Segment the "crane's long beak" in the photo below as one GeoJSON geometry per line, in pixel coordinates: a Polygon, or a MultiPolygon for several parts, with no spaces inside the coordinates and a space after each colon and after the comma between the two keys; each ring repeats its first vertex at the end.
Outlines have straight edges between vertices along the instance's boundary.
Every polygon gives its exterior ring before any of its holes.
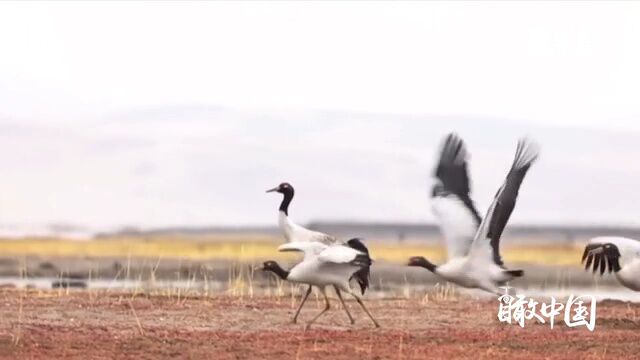
{"type": "Polygon", "coordinates": [[[279,190],[279,189],[278,185],[277,187],[270,189],[266,191],[267,193],[271,192],[275,192],[279,190]]]}
{"type": "Polygon", "coordinates": [[[254,273],[256,271],[264,271],[264,267],[260,266],[256,267],[254,267],[253,269],[254,273]]]}

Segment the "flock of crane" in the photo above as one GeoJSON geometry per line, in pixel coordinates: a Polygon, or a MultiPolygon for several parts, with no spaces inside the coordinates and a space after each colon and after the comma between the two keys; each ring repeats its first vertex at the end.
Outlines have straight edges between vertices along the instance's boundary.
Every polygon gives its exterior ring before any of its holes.
{"type": "MultiPolygon", "coordinates": [[[[514,208],[520,187],[528,171],[538,157],[539,147],[527,138],[518,141],[515,157],[504,182],[497,192],[484,217],[480,216],[470,196],[470,183],[467,167],[467,151],[463,140],[453,133],[446,136],[442,145],[438,163],[434,172],[435,181],[431,192],[431,204],[447,247],[447,262],[437,265],[420,256],[411,257],[406,265],[422,267],[447,281],[463,287],[480,289],[499,295],[499,288],[511,280],[524,275],[523,270],[510,270],[505,267],[499,252],[500,238],[514,208]]],[[[308,229],[293,222],[289,217],[289,206],[294,196],[294,189],[291,184],[285,182],[266,192],[276,192],[283,195],[279,208],[279,225],[287,242],[279,247],[279,251],[303,252],[303,259],[290,269],[285,271],[276,261],[266,261],[260,269],[272,272],[281,279],[309,286],[291,321],[296,322],[302,308],[314,286],[320,290],[325,302],[325,308],[305,325],[307,329],[331,307],[326,292],[326,287],[333,287],[352,325],[355,321],[343,301],[342,292],[355,298],[375,326],[380,325],[367,309],[361,299],[369,285],[369,275],[372,262],[367,248],[360,239],[340,240],[330,235],[308,229]],[[349,285],[353,279],[361,289],[359,295],[349,285]]],[[[598,237],[590,240],[586,246],[582,258],[586,270],[592,268],[594,273],[614,272],[620,283],[633,290],[640,291],[640,241],[617,237],[598,237]]]]}

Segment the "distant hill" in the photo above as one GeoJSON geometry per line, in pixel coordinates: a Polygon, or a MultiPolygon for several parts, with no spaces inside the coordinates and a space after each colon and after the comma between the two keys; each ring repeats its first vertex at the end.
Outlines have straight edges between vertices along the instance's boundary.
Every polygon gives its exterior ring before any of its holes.
{"type": "Polygon", "coordinates": [[[59,122],[48,124],[0,120],[0,140],[8,150],[0,153],[4,176],[0,178],[0,223],[48,224],[53,222],[85,224],[91,228],[110,229],[126,224],[144,228],[156,228],[182,224],[189,226],[275,224],[279,196],[263,192],[283,181],[290,181],[296,188],[296,197],[291,207],[291,216],[301,223],[316,219],[350,222],[411,223],[434,222],[429,203],[431,174],[441,139],[447,132],[456,131],[466,140],[471,155],[470,168],[474,198],[481,213],[488,206],[509,168],[518,138],[527,134],[541,144],[541,157],[525,179],[512,220],[513,224],[527,224],[640,226],[640,190],[640,148],[639,133],[553,127],[499,119],[430,115],[419,116],[321,111],[242,110],[204,105],[138,108],[125,110],[100,119],[87,119],[87,126],[79,127],[59,122]]]}

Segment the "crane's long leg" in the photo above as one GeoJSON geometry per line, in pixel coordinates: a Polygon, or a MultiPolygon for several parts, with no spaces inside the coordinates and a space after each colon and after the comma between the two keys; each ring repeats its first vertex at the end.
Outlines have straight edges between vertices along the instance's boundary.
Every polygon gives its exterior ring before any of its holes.
{"type": "Polygon", "coordinates": [[[367,309],[362,301],[357,295],[352,292],[349,293],[356,299],[356,300],[360,305],[365,312],[367,314],[374,324],[376,328],[379,328],[380,327],[379,323],[375,320],[371,314],[367,309]]]}
{"type": "Polygon", "coordinates": [[[334,286],[334,288],[339,299],[349,319],[351,324],[354,324],[355,322],[354,318],[351,315],[344,301],[340,291],[338,287],[336,286],[334,286]]]}
{"type": "Polygon", "coordinates": [[[321,287],[320,289],[325,299],[325,308],[317,315],[311,320],[309,321],[305,327],[305,330],[308,330],[313,323],[322,315],[327,311],[330,309],[330,304],[329,299],[326,294],[325,288],[321,287]]]}
{"type": "Polygon", "coordinates": [[[310,294],[312,290],[312,286],[310,284],[306,292],[306,293],[303,298],[297,309],[295,314],[292,320],[292,323],[296,323],[300,312],[303,306],[310,294]]]}

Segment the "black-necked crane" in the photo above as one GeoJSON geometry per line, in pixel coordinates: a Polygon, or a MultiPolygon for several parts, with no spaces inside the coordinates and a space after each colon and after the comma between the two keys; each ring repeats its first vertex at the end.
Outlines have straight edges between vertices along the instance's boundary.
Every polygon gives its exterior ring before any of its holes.
{"type": "MultiPolygon", "coordinates": [[[[330,244],[314,241],[300,241],[284,244],[279,247],[279,251],[295,251],[304,253],[304,259],[292,267],[289,271],[285,270],[275,261],[268,261],[263,264],[262,270],[274,272],[281,279],[308,285],[318,287],[324,297],[325,305],[323,310],[307,323],[305,329],[309,328],[320,316],[330,309],[330,303],[326,293],[326,287],[331,286],[353,296],[377,328],[380,326],[367,309],[358,295],[350,289],[350,280],[354,274],[371,266],[371,259],[367,253],[357,250],[358,246],[363,246],[359,239],[352,239],[345,243],[336,243],[330,244]]],[[[308,290],[298,310],[297,315],[309,294],[308,290]]]]}
{"type": "Polygon", "coordinates": [[[527,139],[523,139],[518,142],[515,158],[503,184],[498,191],[482,222],[469,196],[470,189],[467,168],[466,150],[462,141],[455,135],[449,135],[445,141],[435,175],[438,181],[433,190],[433,205],[436,216],[440,221],[440,228],[446,239],[448,259],[444,264],[436,265],[423,257],[412,257],[407,265],[423,267],[446,280],[466,288],[477,288],[497,294],[500,286],[516,277],[520,277],[524,274],[522,270],[506,270],[500,255],[499,248],[500,238],[514,208],[521,184],[527,172],[538,156],[538,147],[527,139]]]}
{"type": "MultiPolygon", "coordinates": [[[[311,230],[297,224],[290,219],[289,214],[289,207],[295,194],[293,186],[285,181],[274,188],[266,191],[268,192],[277,192],[284,195],[278,209],[278,224],[286,240],[290,243],[296,243],[315,242],[327,245],[346,245],[369,255],[369,251],[361,241],[353,241],[343,242],[332,236],[321,232],[311,230]]],[[[369,284],[370,265],[366,265],[356,271],[351,277],[355,279],[358,283],[363,296],[369,284]]],[[[340,287],[334,286],[337,295],[352,325],[355,321],[348,309],[344,301],[340,291],[340,287]]],[[[312,290],[312,286],[310,284],[292,320],[295,324],[303,306],[312,290]]]]}

